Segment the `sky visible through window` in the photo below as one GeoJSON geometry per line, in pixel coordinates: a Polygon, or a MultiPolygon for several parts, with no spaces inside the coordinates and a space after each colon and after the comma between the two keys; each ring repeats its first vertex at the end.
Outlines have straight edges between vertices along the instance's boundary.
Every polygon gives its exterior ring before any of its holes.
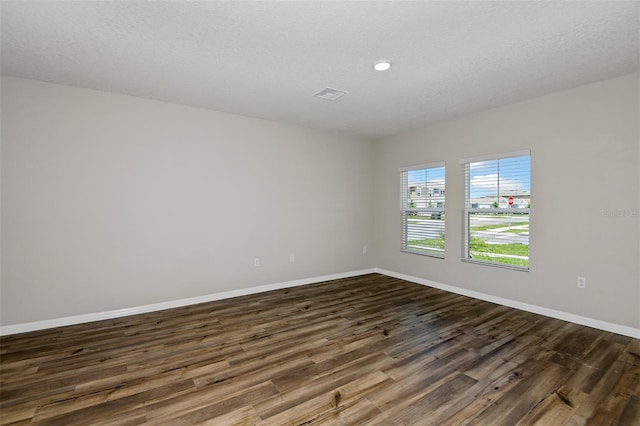
{"type": "Polygon", "coordinates": [[[525,192],[530,193],[530,156],[521,156],[496,160],[476,162],[470,164],[470,173],[469,178],[471,198],[477,198],[489,196],[504,195],[511,195],[515,192],[525,192]]]}
{"type": "Polygon", "coordinates": [[[418,185],[433,187],[443,187],[445,180],[445,167],[439,167],[435,168],[423,169],[416,170],[412,170],[408,171],[408,180],[409,186],[418,185]]]}

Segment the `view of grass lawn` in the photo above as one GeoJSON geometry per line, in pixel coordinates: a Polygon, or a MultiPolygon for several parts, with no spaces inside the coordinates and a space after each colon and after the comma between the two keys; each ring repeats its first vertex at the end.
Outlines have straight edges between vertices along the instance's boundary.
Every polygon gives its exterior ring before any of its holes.
{"type": "Polygon", "coordinates": [[[482,260],[510,265],[525,267],[528,267],[528,259],[515,258],[497,257],[479,254],[472,253],[471,254],[472,259],[478,260],[482,260]]]}
{"type": "Polygon", "coordinates": [[[476,237],[472,237],[469,244],[469,249],[471,253],[479,253],[502,254],[521,256],[528,256],[529,252],[529,248],[528,245],[516,243],[500,244],[489,244],[484,239],[476,237]]]}
{"type": "Polygon", "coordinates": [[[510,224],[508,223],[492,224],[473,226],[471,227],[471,231],[483,231],[504,228],[508,228],[511,226],[517,226],[521,227],[526,225],[528,227],[528,223],[513,222],[515,223],[510,224]]]}
{"type": "MultiPolygon", "coordinates": [[[[527,245],[518,243],[500,244],[489,244],[484,239],[476,237],[472,237],[469,247],[471,252],[480,253],[500,254],[522,256],[528,256],[529,249],[527,245]]],[[[434,239],[426,238],[428,239],[410,240],[409,243],[413,246],[420,246],[440,249],[444,249],[444,239],[442,238],[434,239]]]]}
{"type": "Polygon", "coordinates": [[[510,229],[503,230],[502,232],[509,233],[519,234],[528,233],[529,231],[528,225],[527,227],[522,227],[510,229]]]}
{"type": "MultiPolygon", "coordinates": [[[[476,237],[472,237],[469,248],[472,259],[481,260],[523,267],[528,267],[528,258],[529,250],[528,245],[516,243],[498,244],[489,244],[484,239],[476,237]],[[518,256],[522,257],[504,257],[499,255],[518,256]]],[[[429,238],[425,239],[411,240],[408,243],[415,249],[428,253],[435,251],[441,252],[444,249],[445,243],[443,238],[429,238]]]]}
{"type": "Polygon", "coordinates": [[[476,237],[472,237],[469,246],[469,250],[472,259],[481,260],[517,266],[528,267],[528,261],[529,249],[528,245],[518,243],[496,244],[489,244],[484,239],[476,237]],[[522,257],[509,257],[495,256],[500,255],[520,256],[522,257]]]}
{"type": "Polygon", "coordinates": [[[410,240],[409,243],[410,245],[415,246],[426,247],[438,249],[444,249],[444,239],[442,238],[434,239],[426,238],[428,239],[410,240]]]}
{"type": "MultiPolygon", "coordinates": [[[[529,223],[521,220],[515,220],[511,222],[506,222],[475,225],[470,227],[471,235],[468,253],[472,259],[527,268],[528,264],[529,248],[527,243],[513,242],[505,235],[527,235],[529,231],[529,223]]],[[[426,238],[410,239],[408,243],[412,250],[427,254],[433,254],[437,253],[442,256],[445,245],[444,237],[438,238],[426,238]]],[[[407,219],[414,226],[421,226],[428,221],[431,217],[421,216],[415,216],[407,219]]],[[[419,236],[419,232],[414,232],[414,238],[419,236]]],[[[506,216],[497,216],[504,220],[506,216]]]]}

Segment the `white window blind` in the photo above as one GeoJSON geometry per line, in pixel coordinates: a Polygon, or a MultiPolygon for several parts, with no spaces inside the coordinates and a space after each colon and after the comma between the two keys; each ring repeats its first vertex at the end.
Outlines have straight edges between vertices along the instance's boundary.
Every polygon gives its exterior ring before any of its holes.
{"type": "Polygon", "coordinates": [[[445,163],[437,163],[427,165],[401,169],[401,186],[400,191],[401,197],[401,251],[444,258],[445,228],[445,163]]]}
{"type": "Polygon", "coordinates": [[[465,186],[465,198],[463,218],[463,261],[468,261],[523,270],[529,270],[529,247],[531,190],[530,185],[530,152],[526,151],[474,159],[462,160],[465,186]]]}

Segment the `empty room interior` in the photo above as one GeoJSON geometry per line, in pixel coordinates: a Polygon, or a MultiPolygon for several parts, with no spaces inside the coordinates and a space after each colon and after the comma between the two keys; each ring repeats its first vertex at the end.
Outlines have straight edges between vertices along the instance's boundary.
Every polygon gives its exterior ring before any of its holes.
{"type": "Polygon", "coordinates": [[[100,425],[104,424],[325,425],[640,425],[640,3],[632,1],[523,2],[269,1],[1,1],[1,106],[0,424],[100,425]]]}

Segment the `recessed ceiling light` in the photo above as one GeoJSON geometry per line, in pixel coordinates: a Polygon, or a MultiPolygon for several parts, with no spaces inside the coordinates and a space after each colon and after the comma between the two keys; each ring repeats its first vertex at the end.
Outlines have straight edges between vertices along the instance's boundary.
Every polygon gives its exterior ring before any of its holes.
{"type": "Polygon", "coordinates": [[[373,66],[373,68],[377,71],[384,71],[388,70],[391,66],[391,62],[387,60],[379,60],[378,62],[377,60],[373,66]]]}

